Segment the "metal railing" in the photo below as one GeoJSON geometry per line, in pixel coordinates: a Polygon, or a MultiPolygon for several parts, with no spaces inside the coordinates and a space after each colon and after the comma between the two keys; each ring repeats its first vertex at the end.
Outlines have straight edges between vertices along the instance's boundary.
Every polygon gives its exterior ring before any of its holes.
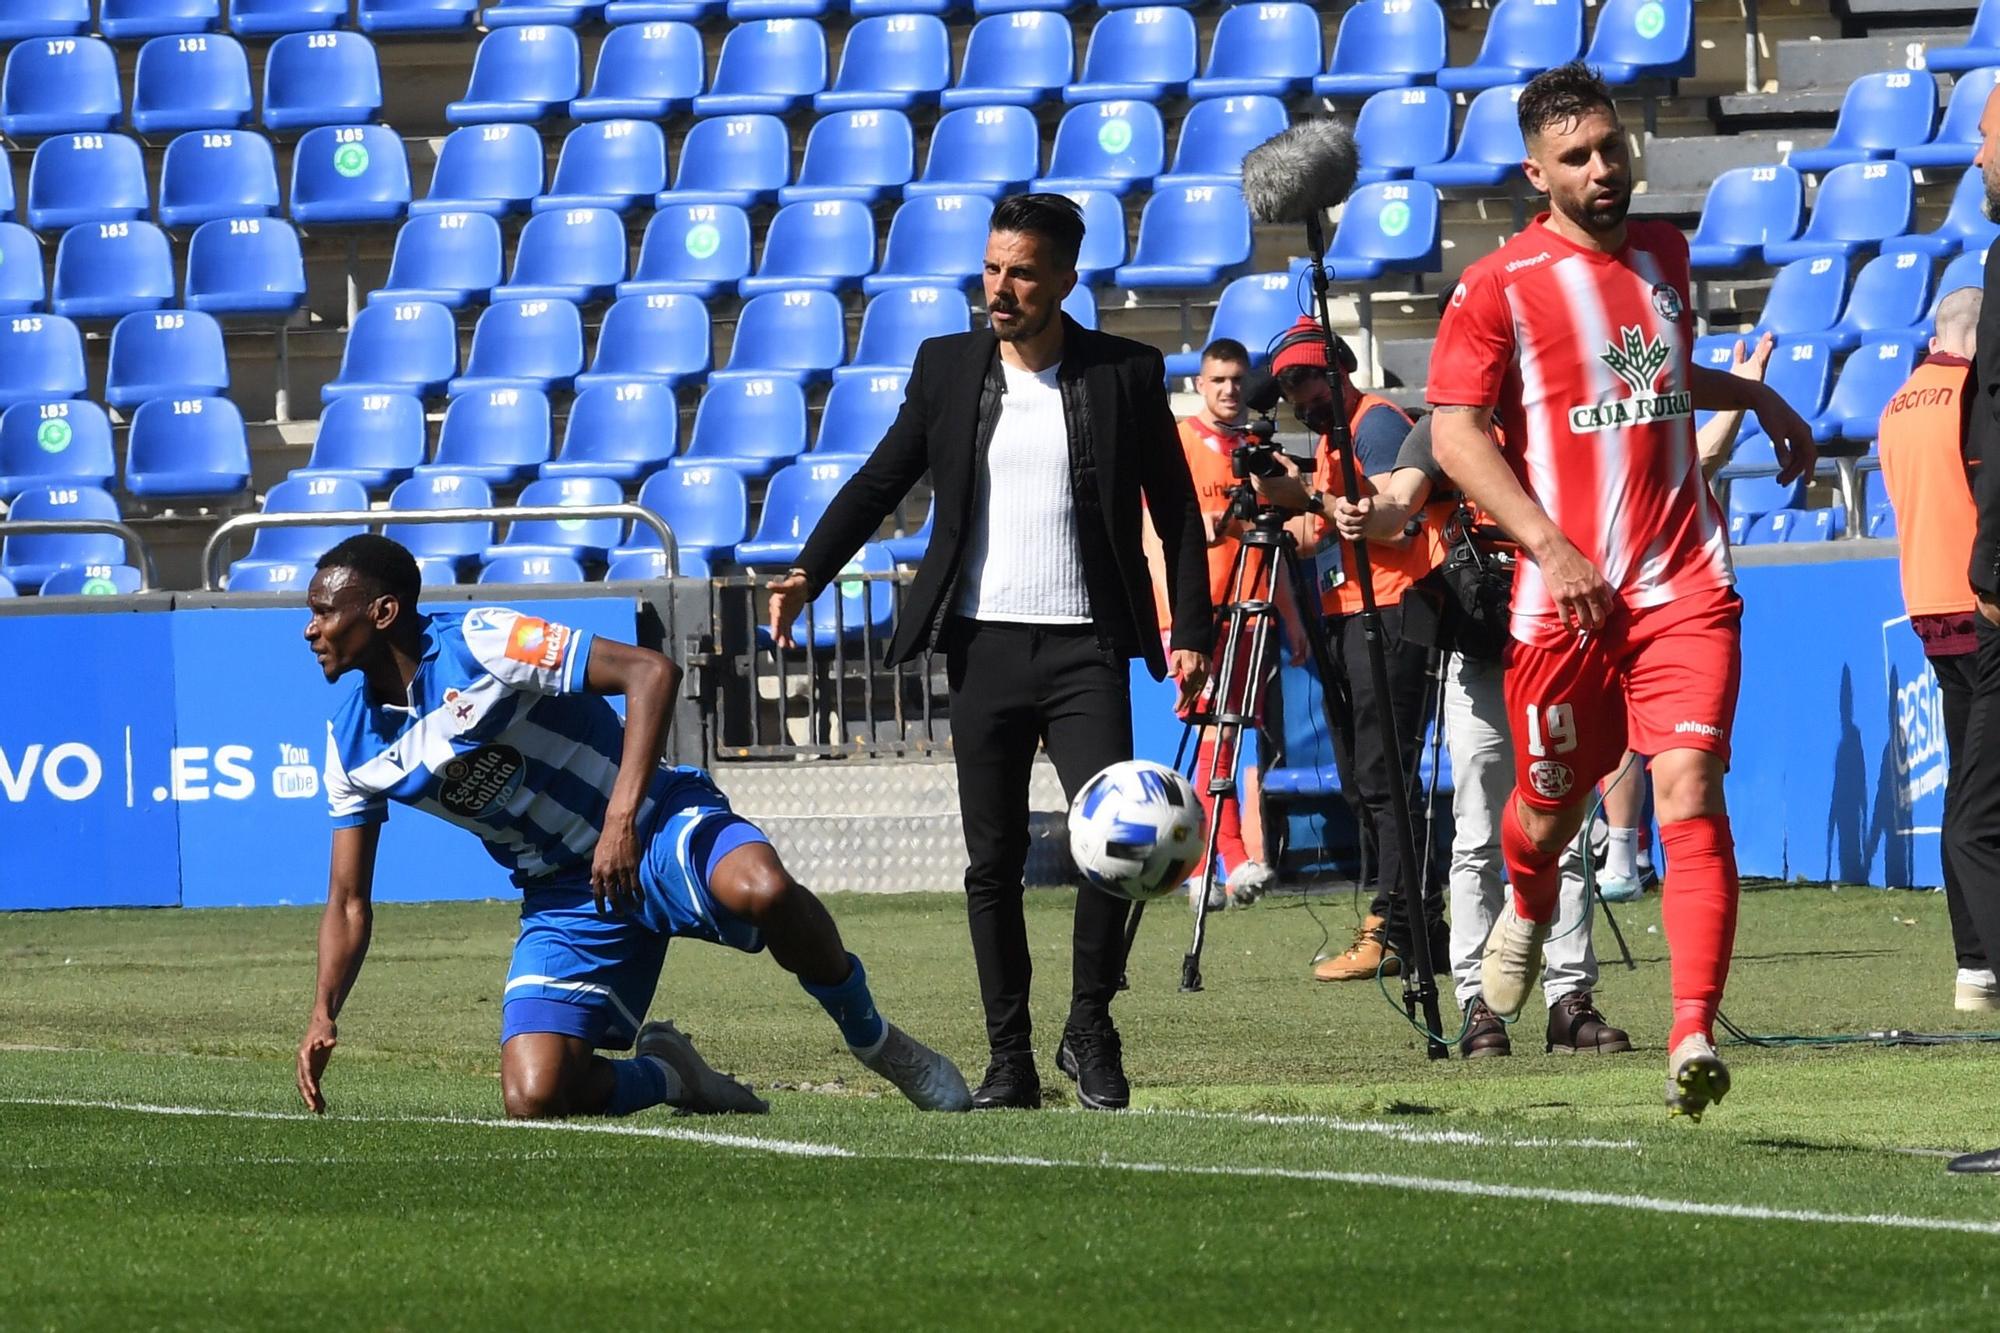
{"type": "Polygon", "coordinates": [[[126,524],[112,520],[80,518],[76,519],[22,520],[0,517],[0,538],[62,533],[88,533],[109,534],[119,536],[128,550],[137,554],[135,565],[140,575],[139,592],[151,592],[157,579],[152,555],[137,532],[126,524]]]}
{"type": "Polygon", "coordinates": [[[217,527],[204,546],[201,563],[204,591],[221,589],[219,556],[225,553],[230,539],[240,533],[266,528],[326,526],[364,526],[377,529],[389,525],[467,522],[508,522],[526,520],[576,520],[619,518],[641,523],[658,535],[666,554],[667,577],[679,575],[677,542],[669,525],[654,512],[632,503],[599,505],[490,507],[428,510],[346,510],[305,513],[247,514],[228,519],[217,527]]]}

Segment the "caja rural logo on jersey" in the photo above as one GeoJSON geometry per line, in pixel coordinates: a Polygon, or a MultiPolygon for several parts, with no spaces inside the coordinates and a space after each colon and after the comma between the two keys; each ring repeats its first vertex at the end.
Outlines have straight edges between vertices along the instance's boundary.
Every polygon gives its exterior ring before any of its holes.
{"type": "Polygon", "coordinates": [[[525,764],[519,750],[503,745],[487,745],[456,757],[446,763],[439,772],[443,781],[438,794],[438,801],[455,814],[467,817],[481,817],[498,811],[514,796],[523,781],[525,764]]]}
{"type": "Polygon", "coordinates": [[[1641,327],[1622,327],[1619,341],[1607,344],[1601,358],[1629,389],[1629,396],[1608,402],[1572,408],[1568,416],[1571,430],[1581,433],[1626,428],[1660,420],[1686,417],[1692,414],[1692,395],[1689,391],[1661,392],[1657,388],[1672,352],[1666,338],[1646,338],[1641,327]]]}

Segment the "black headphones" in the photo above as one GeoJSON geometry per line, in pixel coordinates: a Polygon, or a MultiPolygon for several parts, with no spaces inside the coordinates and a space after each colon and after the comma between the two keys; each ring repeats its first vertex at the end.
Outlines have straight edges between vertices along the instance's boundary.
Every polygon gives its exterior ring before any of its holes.
{"type": "MultiPolygon", "coordinates": [[[[1306,329],[1290,328],[1276,336],[1267,346],[1266,360],[1269,365],[1287,349],[1311,342],[1324,342],[1327,333],[1321,327],[1306,329]]],[[[1349,345],[1338,333],[1331,334],[1334,362],[1351,377],[1358,371],[1358,359],[1349,345]]]]}

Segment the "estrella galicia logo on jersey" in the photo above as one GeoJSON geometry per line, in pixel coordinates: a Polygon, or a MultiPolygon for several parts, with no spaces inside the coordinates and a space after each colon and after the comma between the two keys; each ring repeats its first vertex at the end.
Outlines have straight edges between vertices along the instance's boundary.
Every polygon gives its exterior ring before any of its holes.
{"type": "Polygon", "coordinates": [[[1654,286],[1651,292],[1651,302],[1655,311],[1664,319],[1678,323],[1684,313],[1684,305],[1677,290],[1669,284],[1661,283],[1654,286]]]}
{"type": "Polygon", "coordinates": [[[1629,396],[1609,402],[1575,407],[1568,413],[1571,430],[1582,433],[1636,426],[1659,420],[1686,417],[1692,414],[1692,395],[1686,390],[1664,393],[1658,391],[1659,380],[1672,352],[1665,338],[1647,338],[1639,327],[1622,327],[1619,342],[1607,344],[1601,357],[1629,390],[1629,396]]]}
{"type": "Polygon", "coordinates": [[[520,751],[505,745],[486,745],[449,760],[439,771],[442,781],[437,800],[454,814],[476,818],[496,812],[505,806],[518,790],[524,778],[525,763],[520,751]]]}
{"type": "Polygon", "coordinates": [[[1552,760],[1540,760],[1531,765],[1529,771],[1530,782],[1536,792],[1546,799],[1560,799],[1570,792],[1574,784],[1574,771],[1566,764],[1552,760]]]}

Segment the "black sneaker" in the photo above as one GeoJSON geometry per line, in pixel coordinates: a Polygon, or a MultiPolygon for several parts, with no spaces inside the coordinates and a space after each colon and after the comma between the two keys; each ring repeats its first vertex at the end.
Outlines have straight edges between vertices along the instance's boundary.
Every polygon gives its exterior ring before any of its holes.
{"type": "Polygon", "coordinates": [[[1032,1055],[996,1055],[991,1061],[981,1084],[971,1094],[971,1109],[975,1111],[1002,1109],[1038,1109],[1041,1105],[1041,1086],[1032,1055]]]}
{"type": "Polygon", "coordinates": [[[1129,1104],[1130,1088],[1122,1067],[1122,1043],[1116,1030],[1108,1026],[1101,1029],[1066,1028],[1057,1052],[1057,1064],[1062,1073],[1076,1083],[1078,1100],[1085,1108],[1103,1110],[1125,1109],[1129,1104]]]}

